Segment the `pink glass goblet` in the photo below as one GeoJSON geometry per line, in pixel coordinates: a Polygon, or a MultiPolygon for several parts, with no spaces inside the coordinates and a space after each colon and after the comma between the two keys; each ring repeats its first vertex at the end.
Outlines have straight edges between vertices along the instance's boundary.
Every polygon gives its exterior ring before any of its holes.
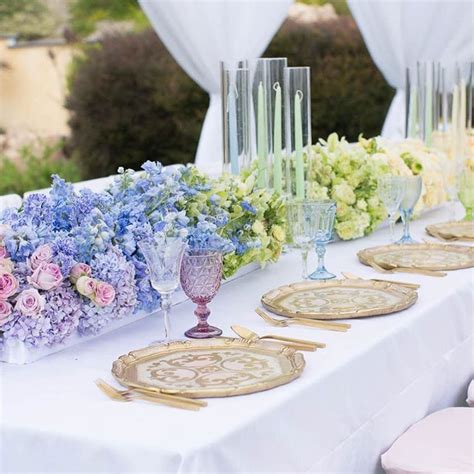
{"type": "Polygon", "coordinates": [[[221,285],[222,271],[223,266],[221,253],[212,251],[192,251],[183,256],[180,278],[182,288],[185,293],[197,307],[194,312],[198,320],[198,324],[185,332],[186,337],[201,339],[214,337],[222,334],[222,330],[216,327],[210,326],[207,321],[210,311],[207,305],[214,297],[221,285]]]}

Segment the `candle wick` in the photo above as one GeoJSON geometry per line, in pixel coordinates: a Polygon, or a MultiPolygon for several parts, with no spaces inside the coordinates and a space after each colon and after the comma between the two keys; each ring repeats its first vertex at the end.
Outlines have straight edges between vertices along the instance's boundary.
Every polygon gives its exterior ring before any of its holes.
{"type": "Polygon", "coordinates": [[[303,99],[303,92],[301,90],[297,90],[295,95],[297,99],[301,102],[303,99]]]}
{"type": "Polygon", "coordinates": [[[280,90],[280,85],[278,81],[274,83],[273,88],[276,92],[279,88],[280,90]]]}

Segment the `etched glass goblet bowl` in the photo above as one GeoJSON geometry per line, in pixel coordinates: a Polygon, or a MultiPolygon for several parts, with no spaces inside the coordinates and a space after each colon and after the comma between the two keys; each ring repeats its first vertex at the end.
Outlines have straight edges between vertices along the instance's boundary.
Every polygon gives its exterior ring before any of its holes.
{"type": "Polygon", "coordinates": [[[207,321],[210,314],[210,311],[207,305],[214,297],[217,293],[221,284],[223,264],[221,252],[201,250],[203,251],[192,251],[185,254],[183,258],[181,270],[181,286],[184,292],[197,306],[194,312],[198,320],[198,324],[185,332],[186,337],[201,339],[215,337],[222,334],[222,330],[216,327],[209,325],[207,321]]]}

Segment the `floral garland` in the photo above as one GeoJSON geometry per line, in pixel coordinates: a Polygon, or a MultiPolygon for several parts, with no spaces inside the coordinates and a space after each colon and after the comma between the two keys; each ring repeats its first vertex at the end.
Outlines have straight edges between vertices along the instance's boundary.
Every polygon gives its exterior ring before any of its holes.
{"type": "Polygon", "coordinates": [[[138,248],[138,242],[156,233],[181,235],[191,248],[220,250],[224,255],[224,274],[228,277],[242,266],[253,261],[264,263],[278,259],[284,240],[284,209],[281,199],[271,191],[255,189],[255,177],[252,173],[244,178],[227,176],[214,180],[199,172],[194,166],[166,169],[158,163],[146,162],[141,172],[119,170],[120,175],[106,192],[96,193],[86,189],[76,193],[72,185],[55,176],[50,195],[32,194],[26,197],[20,210],[7,209],[0,216],[0,349],[8,339],[23,341],[28,347],[51,346],[62,342],[73,333],[96,334],[111,321],[122,318],[138,310],[152,311],[159,306],[159,296],[151,287],[143,257],[138,248]]]}

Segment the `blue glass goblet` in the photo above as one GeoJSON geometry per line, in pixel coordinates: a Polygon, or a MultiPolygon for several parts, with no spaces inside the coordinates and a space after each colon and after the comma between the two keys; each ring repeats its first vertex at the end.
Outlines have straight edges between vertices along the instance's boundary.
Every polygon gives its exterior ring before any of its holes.
{"type": "Polygon", "coordinates": [[[332,238],[336,212],[336,202],[331,200],[316,201],[314,208],[315,230],[316,230],[314,240],[316,248],[316,252],[318,257],[318,264],[316,270],[308,276],[313,280],[323,280],[335,278],[335,275],[327,271],[324,262],[324,257],[326,250],[326,245],[332,238]]]}
{"type": "Polygon", "coordinates": [[[408,176],[404,178],[405,185],[404,192],[400,205],[400,212],[403,224],[404,224],[403,236],[395,243],[400,244],[413,244],[418,243],[410,236],[409,226],[409,222],[413,212],[413,210],[420,197],[422,189],[422,180],[421,176],[408,176]]]}

